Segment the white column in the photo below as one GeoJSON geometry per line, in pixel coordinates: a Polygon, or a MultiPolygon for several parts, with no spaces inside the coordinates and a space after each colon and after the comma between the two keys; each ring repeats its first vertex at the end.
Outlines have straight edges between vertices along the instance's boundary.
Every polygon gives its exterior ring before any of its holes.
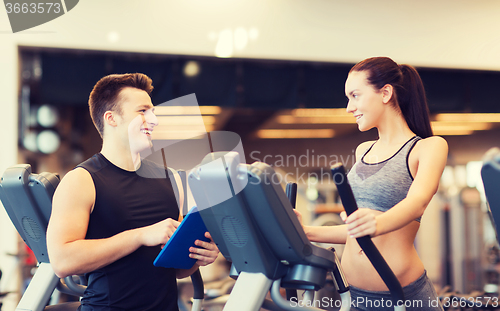
{"type": "MultiPolygon", "coordinates": [[[[18,78],[18,57],[17,46],[14,41],[12,35],[1,33],[0,38],[0,132],[0,174],[3,174],[6,168],[17,163],[17,156],[18,152],[17,143],[17,126],[18,104],[17,100],[18,78]]],[[[17,254],[18,250],[17,242],[18,234],[0,202],[0,268],[3,274],[0,284],[0,291],[18,291],[19,287],[17,259],[14,257],[6,255],[6,253],[17,254]]],[[[14,294],[4,297],[2,311],[10,311],[14,310],[19,298],[14,294]]]]}

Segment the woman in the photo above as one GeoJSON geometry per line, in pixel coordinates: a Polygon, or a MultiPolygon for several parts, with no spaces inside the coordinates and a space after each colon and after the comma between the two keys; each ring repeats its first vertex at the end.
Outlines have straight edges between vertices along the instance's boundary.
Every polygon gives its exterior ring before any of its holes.
{"type": "Polygon", "coordinates": [[[359,246],[355,238],[369,234],[404,288],[408,310],[443,310],[438,304],[435,290],[426,275],[424,267],[414,247],[414,242],[422,214],[438,188],[440,178],[446,163],[448,148],[445,140],[432,134],[423,84],[416,70],[408,65],[399,65],[389,58],[377,57],[367,59],[355,65],[350,71],[345,86],[345,91],[349,101],[347,111],[355,116],[360,132],[378,128],[379,140],[361,143],[356,150],[356,163],[347,175],[360,209],[347,218],[344,211],[341,216],[346,224],[332,227],[305,227],[306,234],[311,241],[346,244],[342,259],[342,267],[351,286],[352,306],[359,310],[393,310],[388,289],[359,246]]]}

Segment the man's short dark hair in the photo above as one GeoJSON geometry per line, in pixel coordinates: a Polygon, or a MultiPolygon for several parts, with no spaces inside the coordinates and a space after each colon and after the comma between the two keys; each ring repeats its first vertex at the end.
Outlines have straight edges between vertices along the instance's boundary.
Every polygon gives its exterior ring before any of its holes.
{"type": "Polygon", "coordinates": [[[106,111],[115,111],[121,114],[121,108],[119,104],[119,94],[123,88],[131,87],[146,91],[150,95],[153,89],[152,80],[147,75],[140,73],[128,73],[126,74],[114,74],[103,77],[97,82],[90,94],[89,99],[89,106],[91,117],[101,137],[103,137],[104,125],[104,121],[103,116],[106,111]]]}

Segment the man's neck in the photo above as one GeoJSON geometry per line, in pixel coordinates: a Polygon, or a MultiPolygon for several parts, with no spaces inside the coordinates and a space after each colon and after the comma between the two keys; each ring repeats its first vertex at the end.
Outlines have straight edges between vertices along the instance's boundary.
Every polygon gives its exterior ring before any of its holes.
{"type": "Polygon", "coordinates": [[[118,167],[125,170],[130,171],[136,171],[140,165],[140,153],[132,153],[129,148],[125,148],[121,146],[118,146],[115,144],[106,143],[104,140],[103,145],[101,150],[101,154],[102,154],[112,163],[118,167]]]}

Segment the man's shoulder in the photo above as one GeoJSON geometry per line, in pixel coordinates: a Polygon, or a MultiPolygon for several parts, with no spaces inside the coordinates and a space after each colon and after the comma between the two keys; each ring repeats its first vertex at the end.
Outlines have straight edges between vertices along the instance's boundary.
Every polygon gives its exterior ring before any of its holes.
{"type": "Polygon", "coordinates": [[[102,169],[106,166],[106,162],[97,154],[93,155],[93,156],[81,163],[76,166],[75,169],[80,168],[84,169],[90,173],[94,173],[102,169]]]}
{"type": "Polygon", "coordinates": [[[85,189],[89,190],[94,188],[94,182],[92,177],[90,173],[86,170],[80,167],[77,167],[67,173],[61,181],[57,188],[56,193],[61,191],[58,191],[62,189],[66,189],[73,194],[74,189],[79,189],[78,193],[81,193],[85,189]]]}

